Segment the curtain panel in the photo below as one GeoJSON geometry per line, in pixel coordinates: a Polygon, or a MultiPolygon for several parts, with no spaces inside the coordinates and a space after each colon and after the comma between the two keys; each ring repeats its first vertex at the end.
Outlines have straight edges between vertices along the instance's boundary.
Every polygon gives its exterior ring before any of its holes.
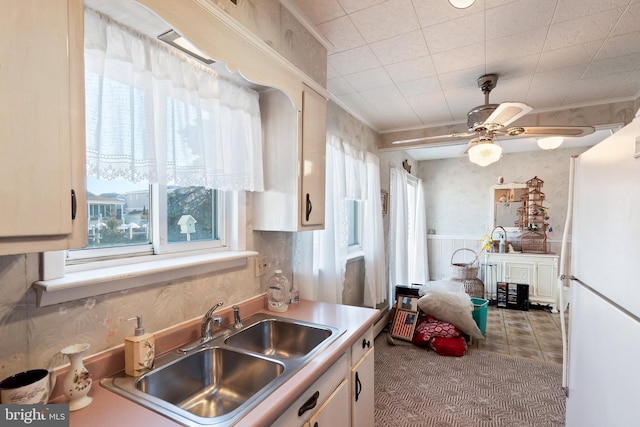
{"type": "Polygon", "coordinates": [[[335,135],[328,134],[327,138],[326,159],[326,178],[325,229],[308,233],[296,233],[294,240],[294,272],[303,298],[334,303],[342,303],[347,259],[348,239],[347,200],[359,200],[363,202],[364,210],[364,230],[362,244],[365,261],[364,305],[374,307],[386,298],[385,276],[385,258],[380,189],[379,160],[375,155],[358,150],[335,135]]]}
{"type": "Polygon", "coordinates": [[[137,33],[87,8],[85,14],[85,52],[87,167],[88,175],[107,180],[122,178],[135,182],[149,180],[152,184],[160,179],[180,185],[198,185],[221,190],[263,191],[261,123],[257,92],[231,82],[195,60],[157,41],[137,33]]]}

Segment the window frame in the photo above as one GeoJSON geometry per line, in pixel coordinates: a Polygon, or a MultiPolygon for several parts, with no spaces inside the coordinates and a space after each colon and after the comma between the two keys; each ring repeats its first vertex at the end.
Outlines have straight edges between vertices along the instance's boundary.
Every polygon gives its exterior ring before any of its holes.
{"type": "MultiPolygon", "coordinates": [[[[347,250],[347,255],[361,255],[363,251],[362,242],[362,231],[364,224],[364,204],[362,200],[347,199],[345,203],[354,203],[357,208],[357,213],[354,219],[357,225],[356,232],[356,238],[357,242],[353,244],[348,243],[347,250]]],[[[352,224],[348,222],[349,231],[349,235],[350,233],[352,224]]]]}

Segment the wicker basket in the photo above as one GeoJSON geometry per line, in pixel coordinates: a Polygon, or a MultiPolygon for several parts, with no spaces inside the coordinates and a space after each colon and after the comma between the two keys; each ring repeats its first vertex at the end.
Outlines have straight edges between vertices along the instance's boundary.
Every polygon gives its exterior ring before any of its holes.
{"type": "Polygon", "coordinates": [[[479,266],[475,263],[454,263],[453,259],[456,253],[466,250],[471,252],[474,254],[474,258],[477,256],[476,252],[470,249],[466,248],[462,248],[453,252],[451,259],[451,270],[452,278],[456,280],[465,280],[476,279],[478,274],[479,266]]]}

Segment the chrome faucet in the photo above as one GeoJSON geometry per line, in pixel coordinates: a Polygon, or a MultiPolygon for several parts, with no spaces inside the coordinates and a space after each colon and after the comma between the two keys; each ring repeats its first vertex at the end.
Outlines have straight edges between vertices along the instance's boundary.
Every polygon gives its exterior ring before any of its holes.
{"type": "Polygon", "coordinates": [[[223,301],[220,301],[208,310],[208,312],[203,316],[201,324],[201,339],[211,340],[212,336],[212,332],[211,330],[214,323],[217,326],[221,326],[222,322],[222,318],[219,316],[212,316],[213,312],[218,308],[223,305],[223,301]]]}
{"type": "Polygon", "coordinates": [[[184,347],[179,348],[177,352],[183,353],[187,353],[197,348],[202,345],[207,343],[220,336],[230,333],[230,330],[225,330],[213,336],[212,329],[212,325],[221,326],[222,322],[221,316],[214,316],[213,313],[216,309],[223,305],[223,301],[220,301],[208,310],[206,314],[203,317],[201,323],[201,336],[199,340],[184,347]]]}
{"type": "Polygon", "coordinates": [[[238,330],[242,329],[243,325],[241,321],[239,309],[240,308],[236,305],[233,306],[234,316],[234,322],[233,329],[238,330]]]}

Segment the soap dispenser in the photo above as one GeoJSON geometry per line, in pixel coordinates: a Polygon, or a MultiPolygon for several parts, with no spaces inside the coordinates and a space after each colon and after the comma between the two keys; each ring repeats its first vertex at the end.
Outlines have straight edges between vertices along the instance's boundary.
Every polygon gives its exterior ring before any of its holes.
{"type": "Polygon", "coordinates": [[[499,253],[504,253],[506,252],[506,248],[505,237],[501,232],[500,236],[499,249],[499,253]]]}
{"type": "Polygon", "coordinates": [[[129,321],[136,320],[137,324],[133,336],[125,337],[125,373],[130,376],[137,377],[142,375],[147,372],[152,371],[155,357],[155,338],[153,334],[145,333],[142,322],[142,316],[139,315],[134,318],[128,319],[129,321]]]}

